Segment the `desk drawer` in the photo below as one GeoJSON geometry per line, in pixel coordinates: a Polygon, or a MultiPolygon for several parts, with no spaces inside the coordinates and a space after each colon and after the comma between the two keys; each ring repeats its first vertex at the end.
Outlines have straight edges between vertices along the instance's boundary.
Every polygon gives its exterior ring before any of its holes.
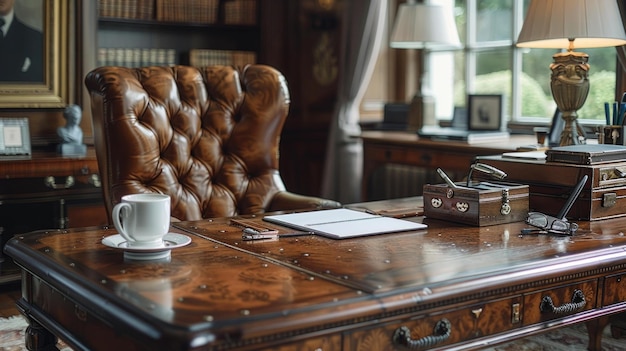
{"type": "Polygon", "coordinates": [[[440,167],[447,172],[468,172],[472,161],[475,156],[474,151],[468,150],[464,154],[462,148],[454,151],[426,149],[417,147],[400,147],[380,145],[364,145],[364,154],[368,158],[381,162],[387,163],[404,164],[419,167],[428,167],[426,168],[440,167]]]}
{"type": "Polygon", "coordinates": [[[400,332],[404,330],[415,343],[425,343],[424,348],[440,347],[445,345],[449,345],[483,336],[497,334],[520,326],[519,319],[513,306],[519,306],[522,297],[515,297],[491,302],[444,313],[418,316],[384,324],[377,324],[369,328],[364,328],[351,332],[347,332],[344,336],[344,350],[374,350],[407,349],[406,345],[397,340],[400,332]],[[437,341],[431,344],[423,338],[434,336],[437,341]],[[449,329],[449,336],[444,335],[449,329]]]}
{"type": "Polygon", "coordinates": [[[316,350],[328,351],[341,350],[341,335],[338,333],[328,336],[308,339],[303,341],[288,344],[259,350],[255,348],[255,350],[262,351],[318,351],[316,350]]]}
{"type": "Polygon", "coordinates": [[[597,280],[589,280],[551,289],[547,289],[532,293],[524,296],[523,319],[524,326],[560,318],[575,314],[582,311],[593,309],[597,307],[596,293],[597,289],[597,280]]]}
{"type": "Polygon", "coordinates": [[[603,307],[613,304],[624,302],[626,301],[626,275],[622,274],[607,276],[605,279],[604,287],[604,291],[602,303],[603,307]]]}

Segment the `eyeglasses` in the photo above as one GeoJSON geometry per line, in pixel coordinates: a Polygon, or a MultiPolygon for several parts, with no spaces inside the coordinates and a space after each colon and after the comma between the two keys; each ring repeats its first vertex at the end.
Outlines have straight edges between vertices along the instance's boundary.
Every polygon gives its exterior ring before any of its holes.
{"type": "MultiPolygon", "coordinates": [[[[538,212],[529,212],[526,219],[526,223],[541,230],[546,232],[564,235],[574,235],[574,234],[578,228],[578,224],[573,222],[569,222],[565,219],[561,219],[538,212]]],[[[522,231],[523,234],[533,232],[527,229],[522,231]]]]}

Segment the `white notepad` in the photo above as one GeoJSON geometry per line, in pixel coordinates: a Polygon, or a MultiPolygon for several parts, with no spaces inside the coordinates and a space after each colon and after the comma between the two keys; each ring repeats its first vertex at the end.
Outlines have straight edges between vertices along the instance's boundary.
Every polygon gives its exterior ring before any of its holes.
{"type": "Polygon", "coordinates": [[[332,209],[307,212],[265,216],[263,219],[269,222],[278,224],[304,231],[311,231],[317,234],[333,238],[338,239],[405,231],[419,230],[427,228],[427,225],[396,218],[386,217],[348,209],[332,209]]]}

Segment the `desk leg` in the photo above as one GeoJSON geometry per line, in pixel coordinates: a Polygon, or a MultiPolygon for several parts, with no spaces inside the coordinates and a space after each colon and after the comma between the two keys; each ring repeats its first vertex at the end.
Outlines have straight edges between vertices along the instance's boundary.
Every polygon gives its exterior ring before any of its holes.
{"type": "Polygon", "coordinates": [[[59,351],[56,345],[58,341],[57,337],[51,333],[29,317],[27,317],[29,325],[26,330],[25,335],[25,345],[28,350],[33,351],[59,351]]]}
{"type": "Polygon", "coordinates": [[[588,349],[590,351],[601,351],[602,335],[604,328],[608,325],[609,321],[609,316],[604,316],[599,318],[591,320],[586,323],[587,330],[589,338],[588,349]]]}
{"type": "Polygon", "coordinates": [[[622,313],[615,316],[611,317],[610,321],[611,323],[611,333],[612,337],[617,339],[621,338],[626,337],[626,313],[622,313]]]}

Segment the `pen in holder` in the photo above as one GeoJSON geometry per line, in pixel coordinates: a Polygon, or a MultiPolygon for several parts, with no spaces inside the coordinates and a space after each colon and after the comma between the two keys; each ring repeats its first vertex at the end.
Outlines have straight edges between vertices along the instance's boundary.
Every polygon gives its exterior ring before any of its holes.
{"type": "Polygon", "coordinates": [[[623,125],[606,125],[603,130],[604,138],[603,137],[604,144],[622,145],[626,145],[624,141],[624,131],[625,129],[623,125]]]}

